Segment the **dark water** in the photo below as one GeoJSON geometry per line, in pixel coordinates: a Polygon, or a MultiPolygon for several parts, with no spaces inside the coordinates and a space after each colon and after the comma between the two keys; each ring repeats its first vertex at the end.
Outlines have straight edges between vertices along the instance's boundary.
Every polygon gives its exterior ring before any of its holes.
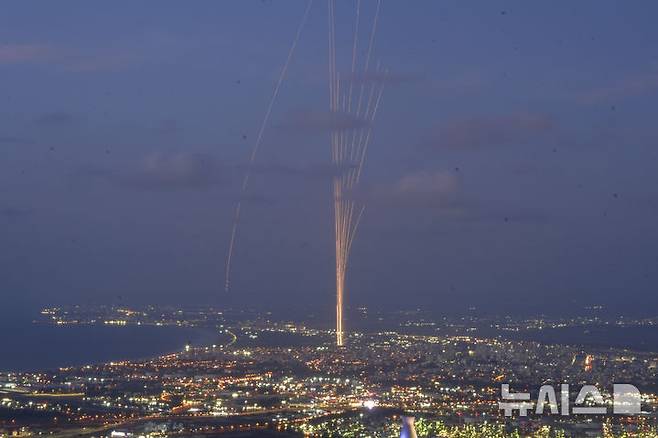
{"type": "Polygon", "coordinates": [[[649,352],[658,352],[658,327],[645,326],[631,327],[601,326],[593,326],[589,327],[574,327],[538,330],[530,330],[514,333],[497,332],[503,336],[511,339],[536,341],[544,343],[555,344],[581,345],[602,348],[617,348],[649,352]]]}
{"type": "Polygon", "coordinates": [[[64,366],[106,362],[124,359],[141,359],[181,350],[189,342],[195,345],[214,343],[221,335],[208,329],[196,329],[172,327],[140,326],[98,326],[78,325],[56,326],[24,322],[0,323],[0,371],[46,370],[64,366]]]}

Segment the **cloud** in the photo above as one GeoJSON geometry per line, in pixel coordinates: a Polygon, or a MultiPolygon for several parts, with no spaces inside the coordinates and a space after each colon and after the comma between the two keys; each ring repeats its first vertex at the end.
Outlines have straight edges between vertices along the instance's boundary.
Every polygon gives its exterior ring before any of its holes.
{"type": "Polygon", "coordinates": [[[203,154],[176,154],[170,155],[157,153],[147,156],[139,165],[132,169],[119,171],[95,166],[89,166],[77,169],[76,175],[88,178],[103,179],[122,187],[153,191],[166,191],[186,189],[205,189],[221,183],[224,168],[211,156],[203,154]]]}
{"type": "MultiPolygon", "coordinates": [[[[104,166],[92,165],[78,166],[69,176],[75,181],[81,179],[87,180],[106,181],[123,188],[133,188],[141,190],[161,191],[187,189],[203,189],[225,183],[234,179],[241,180],[248,168],[254,174],[304,179],[309,182],[313,180],[324,182],[356,166],[348,164],[338,166],[332,163],[315,163],[299,165],[292,165],[276,163],[236,164],[218,162],[211,154],[163,154],[159,153],[149,155],[133,166],[121,169],[115,169],[104,166]]],[[[261,195],[250,193],[242,199],[255,203],[270,202],[261,195]]]]}
{"type": "Polygon", "coordinates": [[[52,58],[54,54],[52,46],[40,44],[6,44],[0,44],[0,64],[15,64],[35,62],[46,61],[52,58]]]}
{"type": "Polygon", "coordinates": [[[528,113],[519,113],[504,116],[484,117],[476,117],[455,121],[438,128],[431,140],[432,147],[456,149],[470,149],[484,147],[517,144],[532,139],[537,136],[545,133],[553,128],[553,122],[548,116],[528,113]]]}
{"type": "Polygon", "coordinates": [[[442,171],[436,172],[421,171],[405,175],[399,179],[394,186],[393,192],[397,195],[406,196],[411,196],[420,194],[434,196],[443,196],[452,194],[456,191],[458,184],[456,176],[451,172],[442,171]]]}
{"type": "Polygon", "coordinates": [[[361,202],[389,211],[384,216],[393,216],[401,212],[405,217],[413,212],[420,214],[430,225],[433,220],[441,219],[456,220],[472,223],[483,222],[514,223],[539,223],[545,221],[545,214],[540,211],[502,201],[495,201],[469,196],[462,188],[460,178],[452,171],[423,171],[412,172],[402,176],[393,183],[379,185],[360,190],[351,194],[361,202]]]}
{"type": "Polygon", "coordinates": [[[369,122],[364,119],[358,118],[350,114],[339,112],[334,112],[311,110],[300,111],[291,112],[287,114],[283,122],[278,125],[279,128],[301,132],[316,133],[323,133],[335,131],[343,131],[354,130],[364,128],[369,126],[369,122]]]}
{"type": "Polygon", "coordinates": [[[168,62],[178,54],[182,53],[193,47],[192,42],[182,38],[162,33],[145,32],[137,37],[127,35],[106,45],[97,47],[76,47],[53,43],[32,42],[24,43],[0,42],[0,65],[23,65],[27,64],[49,66],[71,72],[77,72],[120,71],[133,66],[155,61],[159,63],[168,62]]]}
{"type": "Polygon", "coordinates": [[[578,100],[582,103],[590,104],[629,97],[645,95],[653,93],[658,89],[658,72],[655,71],[647,74],[631,75],[609,85],[588,91],[578,96],[578,100]]]}
{"type": "Polygon", "coordinates": [[[453,209],[457,207],[457,199],[460,187],[458,179],[452,172],[444,171],[417,171],[402,176],[396,182],[368,187],[355,191],[352,196],[367,204],[372,203],[397,208],[402,207],[425,208],[438,208],[453,209]]]}

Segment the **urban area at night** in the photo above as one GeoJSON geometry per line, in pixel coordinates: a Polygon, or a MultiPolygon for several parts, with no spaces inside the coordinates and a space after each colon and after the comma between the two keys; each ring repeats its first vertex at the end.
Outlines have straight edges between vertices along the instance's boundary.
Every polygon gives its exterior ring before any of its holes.
{"type": "Polygon", "coordinates": [[[2,429],[9,436],[100,436],[123,437],[206,436],[216,433],[239,437],[241,432],[279,433],[283,436],[313,436],[384,437],[396,435],[402,413],[415,413],[418,436],[468,437],[473,436],[565,436],[656,436],[658,408],[658,353],[617,348],[583,347],[520,340],[527,334],[564,329],[595,330],[608,327],[656,329],[658,319],[603,318],[592,312],[589,316],[560,319],[540,317],[527,319],[470,317],[433,319],[425,312],[372,313],[362,307],[354,312],[354,324],[370,328],[349,333],[345,347],[336,348],[333,329],[313,326],[313,321],[283,321],[266,313],[204,309],[92,307],[44,308],[35,324],[74,325],[108,325],[122,331],[127,326],[186,327],[206,331],[204,344],[185,343],[181,349],[159,357],[0,374],[2,429]],[[606,389],[609,381],[633,381],[642,392],[642,415],[635,417],[600,416],[592,418],[529,415],[506,421],[499,408],[500,382],[514,382],[514,390],[531,390],[538,379],[544,384],[574,382],[572,399],[585,382],[606,389]]]}

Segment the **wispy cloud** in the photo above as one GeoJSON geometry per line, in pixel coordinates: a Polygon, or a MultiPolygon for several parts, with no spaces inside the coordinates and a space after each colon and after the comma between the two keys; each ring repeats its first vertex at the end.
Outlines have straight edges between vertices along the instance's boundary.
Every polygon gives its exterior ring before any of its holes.
{"type": "Polygon", "coordinates": [[[54,48],[45,44],[22,44],[0,43],[0,64],[14,64],[36,62],[44,62],[52,59],[55,54],[54,48]]]}
{"type": "Polygon", "coordinates": [[[87,166],[76,169],[75,175],[80,177],[105,180],[122,187],[142,190],[161,191],[166,191],[186,189],[205,189],[223,182],[224,167],[211,156],[203,154],[165,154],[157,153],[148,156],[136,166],[130,169],[118,170],[95,166],[87,166]]]}
{"type": "Polygon", "coordinates": [[[585,92],[578,96],[578,100],[583,103],[589,104],[602,102],[629,97],[646,95],[655,93],[658,89],[658,71],[653,71],[648,73],[630,75],[606,86],[601,87],[585,92]]]}
{"type": "Polygon", "coordinates": [[[392,183],[375,185],[350,194],[368,204],[387,212],[383,216],[395,216],[404,211],[404,216],[416,213],[424,218],[425,223],[431,224],[433,220],[444,219],[466,221],[472,223],[482,222],[515,223],[539,223],[545,220],[545,213],[521,205],[481,198],[467,194],[463,188],[460,177],[454,172],[445,170],[435,171],[420,170],[402,176],[392,183]]]}
{"type": "Polygon", "coordinates": [[[368,203],[372,203],[397,208],[402,206],[416,208],[453,208],[460,189],[458,179],[453,173],[446,171],[415,171],[402,176],[397,180],[391,183],[383,183],[357,190],[350,195],[368,203]]]}
{"type": "Polygon", "coordinates": [[[429,141],[432,147],[439,148],[466,149],[515,144],[529,140],[552,129],[554,125],[552,119],[545,115],[528,113],[517,113],[508,115],[484,117],[474,117],[455,121],[438,127],[429,141]]]}
{"type": "Polygon", "coordinates": [[[418,195],[444,197],[455,193],[458,187],[458,181],[453,172],[441,171],[434,172],[422,171],[406,174],[394,184],[392,193],[404,197],[418,195]]]}
{"type": "Polygon", "coordinates": [[[194,45],[191,41],[180,37],[158,32],[147,32],[137,38],[127,36],[118,41],[114,41],[110,44],[103,44],[93,47],[72,46],[49,42],[0,42],[0,65],[18,65],[29,64],[51,66],[65,71],[78,72],[118,71],[147,62],[169,62],[175,54],[181,54],[194,45]]]}

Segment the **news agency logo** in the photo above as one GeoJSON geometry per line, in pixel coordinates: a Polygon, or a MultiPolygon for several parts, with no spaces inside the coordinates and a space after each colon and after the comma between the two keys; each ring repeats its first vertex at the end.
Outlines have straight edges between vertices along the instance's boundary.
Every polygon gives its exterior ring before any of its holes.
{"type": "MultiPolygon", "coordinates": [[[[499,409],[504,411],[505,417],[511,417],[516,411],[520,417],[527,416],[534,406],[534,414],[543,415],[547,406],[551,415],[559,414],[563,416],[576,415],[604,415],[609,413],[608,408],[601,393],[595,385],[586,385],[581,388],[574,402],[574,407],[570,410],[570,384],[560,384],[560,403],[559,410],[555,389],[550,385],[541,386],[538,394],[536,406],[532,403],[530,393],[510,393],[509,384],[501,384],[501,397],[503,401],[499,401],[499,409]]],[[[613,384],[612,414],[623,415],[635,415],[641,413],[641,393],[633,384],[613,384]]]]}

